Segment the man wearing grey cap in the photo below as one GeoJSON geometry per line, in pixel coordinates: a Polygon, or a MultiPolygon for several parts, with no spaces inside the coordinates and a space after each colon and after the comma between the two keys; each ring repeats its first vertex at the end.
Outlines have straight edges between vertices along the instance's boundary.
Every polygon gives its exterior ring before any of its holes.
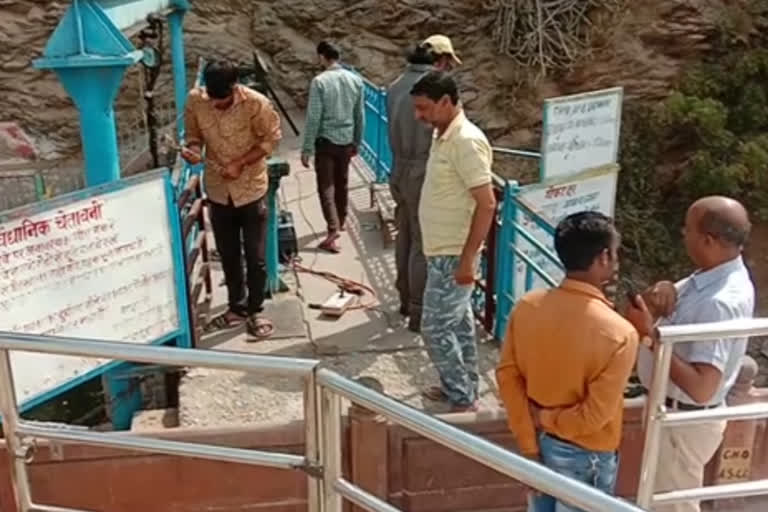
{"type": "Polygon", "coordinates": [[[393,156],[392,173],[390,177],[390,189],[396,204],[395,212],[397,231],[395,256],[397,271],[396,287],[399,293],[401,314],[409,317],[408,329],[414,332],[420,331],[422,302],[426,279],[426,262],[422,249],[422,241],[417,212],[430,148],[433,136],[432,128],[415,119],[410,92],[413,86],[425,73],[436,69],[448,71],[461,62],[455,53],[450,39],[442,35],[433,35],[417,45],[408,57],[408,66],[402,75],[389,86],[387,93],[387,109],[390,145],[393,156]]]}

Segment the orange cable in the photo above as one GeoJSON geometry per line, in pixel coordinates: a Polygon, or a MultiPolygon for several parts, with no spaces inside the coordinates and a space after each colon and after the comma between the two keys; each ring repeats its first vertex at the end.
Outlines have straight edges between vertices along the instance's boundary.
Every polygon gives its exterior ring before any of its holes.
{"type": "Polygon", "coordinates": [[[370,294],[373,298],[372,302],[356,304],[347,309],[352,310],[370,310],[376,307],[379,303],[377,295],[373,288],[363,283],[355,281],[351,279],[345,278],[328,271],[318,271],[302,265],[293,260],[292,266],[296,272],[304,273],[320,277],[336,285],[341,289],[349,293],[354,293],[354,290],[361,290],[370,294]]]}

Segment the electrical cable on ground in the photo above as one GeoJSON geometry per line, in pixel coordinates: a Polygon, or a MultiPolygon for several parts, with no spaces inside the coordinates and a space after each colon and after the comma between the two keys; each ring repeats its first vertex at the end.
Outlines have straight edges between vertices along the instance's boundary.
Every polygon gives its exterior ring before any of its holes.
{"type": "MultiPolygon", "coordinates": [[[[295,261],[291,264],[297,273],[305,273],[322,278],[336,285],[340,291],[353,294],[361,297],[367,292],[373,299],[365,303],[361,302],[347,308],[350,310],[370,310],[376,307],[379,303],[378,298],[374,289],[367,285],[338,275],[327,271],[320,271],[301,265],[299,262],[295,261]]],[[[319,308],[320,304],[310,304],[309,307],[314,308],[319,308]]]]}
{"type": "MultiPolygon", "coordinates": [[[[396,329],[399,323],[391,318],[392,313],[381,308],[379,299],[374,289],[366,284],[326,271],[319,271],[314,268],[317,262],[318,253],[315,253],[309,266],[301,265],[301,256],[295,256],[289,266],[294,275],[297,289],[295,294],[301,301],[306,303],[298,275],[302,273],[325,279],[336,285],[345,292],[352,293],[362,297],[366,292],[373,298],[368,302],[357,304],[347,309],[352,310],[375,312],[381,314],[390,329],[396,329]]],[[[320,235],[313,224],[303,206],[303,200],[312,196],[303,196],[300,175],[311,172],[311,170],[303,170],[293,175],[297,186],[297,201],[300,214],[315,238],[319,239],[320,235]]],[[[288,203],[283,188],[281,194],[284,207],[287,208],[288,203]]],[[[320,304],[310,303],[308,307],[319,310],[320,304]]]]}

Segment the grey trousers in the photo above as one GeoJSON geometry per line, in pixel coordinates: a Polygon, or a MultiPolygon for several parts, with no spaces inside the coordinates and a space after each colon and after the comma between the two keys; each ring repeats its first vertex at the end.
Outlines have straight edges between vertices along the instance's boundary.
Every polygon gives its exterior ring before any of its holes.
{"type": "Polygon", "coordinates": [[[390,184],[392,196],[396,203],[395,216],[397,230],[395,256],[397,272],[396,287],[399,293],[401,306],[406,307],[409,315],[418,323],[422,312],[423,299],[427,276],[427,266],[422,247],[422,239],[418,216],[418,211],[426,164],[423,160],[399,162],[395,167],[390,184]]]}

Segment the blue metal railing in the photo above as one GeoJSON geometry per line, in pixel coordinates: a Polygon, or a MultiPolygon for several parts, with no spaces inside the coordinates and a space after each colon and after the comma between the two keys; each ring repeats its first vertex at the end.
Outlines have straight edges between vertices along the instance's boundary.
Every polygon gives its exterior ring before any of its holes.
{"type": "Polygon", "coordinates": [[[521,189],[515,181],[506,181],[500,214],[501,218],[496,256],[496,279],[494,286],[497,304],[493,329],[494,339],[503,339],[510,311],[518,299],[539,284],[551,287],[557,286],[557,280],[545,268],[546,264],[562,270],[562,266],[556,255],[527,226],[532,225],[544,233],[549,243],[554,235],[554,226],[546,219],[534,211],[518,198],[521,189]],[[536,283],[537,276],[540,281],[536,283]]]}
{"type": "Polygon", "coordinates": [[[392,159],[392,154],[389,142],[388,129],[386,89],[377,86],[366,79],[364,92],[365,100],[365,109],[364,116],[365,122],[362,147],[360,149],[360,155],[373,173],[376,183],[386,183],[391,173],[392,159]]]}

